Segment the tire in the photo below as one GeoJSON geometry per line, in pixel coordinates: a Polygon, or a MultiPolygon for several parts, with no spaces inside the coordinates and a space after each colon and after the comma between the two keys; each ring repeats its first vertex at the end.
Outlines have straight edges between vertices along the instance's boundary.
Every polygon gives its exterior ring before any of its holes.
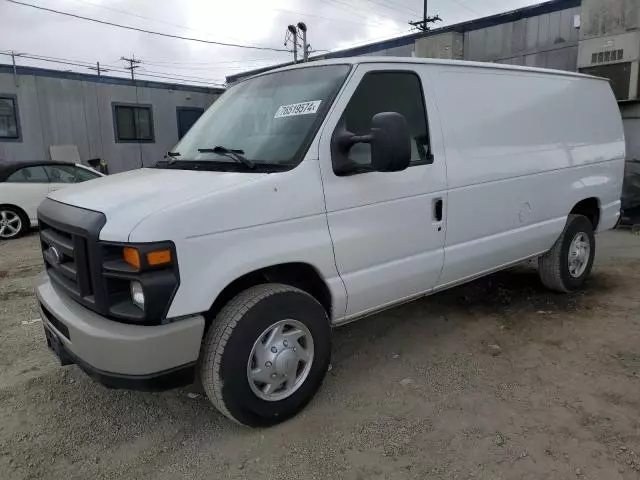
{"type": "Polygon", "coordinates": [[[579,288],[583,285],[591,270],[595,256],[595,238],[592,224],[589,219],[581,215],[569,215],[564,230],[551,249],[538,259],[538,270],[541,281],[549,289],[560,292],[568,292],[579,288]],[[583,249],[579,249],[581,253],[575,257],[580,265],[579,269],[570,263],[569,258],[572,243],[576,240],[588,245],[588,253],[583,249]],[[578,261],[578,256],[582,256],[582,261],[578,261]]]}
{"type": "Polygon", "coordinates": [[[17,238],[25,234],[30,225],[29,220],[25,213],[21,209],[11,206],[0,206],[0,240],[8,240],[17,238]]]}
{"type": "Polygon", "coordinates": [[[265,427],[280,423],[295,415],[306,406],[320,387],[330,364],[331,346],[331,326],[326,311],[316,299],[302,290],[282,284],[264,284],[250,288],[234,297],[219,313],[205,336],[200,357],[200,372],[202,384],[209,399],[218,410],[233,421],[249,427],[265,427]],[[297,380],[274,387],[270,393],[265,393],[269,387],[257,380],[252,380],[253,372],[262,379],[264,375],[274,385],[284,377],[297,380]],[[306,363],[295,356],[304,355],[311,359],[306,363]],[[295,329],[290,329],[284,323],[296,322],[295,329]],[[301,332],[305,335],[292,342],[293,337],[301,332]],[[286,337],[290,339],[270,342],[271,337],[276,339],[286,337]],[[281,333],[276,333],[279,324],[281,333]]]}

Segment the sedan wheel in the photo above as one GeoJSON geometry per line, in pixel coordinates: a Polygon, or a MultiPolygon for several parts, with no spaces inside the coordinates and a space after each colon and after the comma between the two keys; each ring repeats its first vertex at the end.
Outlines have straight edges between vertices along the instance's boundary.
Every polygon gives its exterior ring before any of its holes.
{"type": "Polygon", "coordinates": [[[20,215],[12,210],[4,209],[0,211],[0,238],[5,239],[11,239],[20,235],[24,227],[23,221],[20,215]]]}

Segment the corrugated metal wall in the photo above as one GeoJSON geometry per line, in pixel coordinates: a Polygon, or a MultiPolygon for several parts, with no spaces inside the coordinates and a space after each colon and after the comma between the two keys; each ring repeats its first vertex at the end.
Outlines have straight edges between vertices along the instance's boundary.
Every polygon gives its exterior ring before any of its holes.
{"type": "Polygon", "coordinates": [[[414,43],[398,47],[390,48],[386,49],[382,49],[362,55],[363,56],[385,56],[408,57],[412,57],[414,50],[414,43]]]}
{"type": "MultiPolygon", "coordinates": [[[[580,7],[567,9],[480,29],[464,32],[464,60],[491,62],[575,71],[577,66],[579,30],[574,27],[574,15],[580,15],[580,7]]],[[[414,43],[404,46],[368,52],[365,56],[388,56],[411,57],[416,50],[414,43]]],[[[429,43],[434,37],[425,37],[416,41],[429,43]]]]}
{"type": "Polygon", "coordinates": [[[582,23],[580,31],[581,39],[584,39],[624,33],[631,31],[637,31],[640,27],[640,2],[637,0],[582,0],[582,23]]]}
{"type": "Polygon", "coordinates": [[[469,31],[464,33],[464,56],[465,60],[492,62],[576,71],[579,31],[573,25],[574,15],[580,15],[580,8],[577,7],[511,22],[486,28],[469,31]]]}
{"type": "Polygon", "coordinates": [[[49,145],[77,145],[82,160],[102,158],[107,160],[110,172],[118,172],[139,167],[153,165],[178,141],[177,107],[207,107],[220,95],[162,88],[138,87],[42,76],[18,75],[18,88],[12,74],[0,73],[0,94],[16,95],[22,136],[21,141],[0,141],[0,157],[9,160],[32,160],[49,159],[49,145]],[[155,139],[154,143],[116,143],[111,104],[115,102],[148,104],[152,106],[155,139]]]}

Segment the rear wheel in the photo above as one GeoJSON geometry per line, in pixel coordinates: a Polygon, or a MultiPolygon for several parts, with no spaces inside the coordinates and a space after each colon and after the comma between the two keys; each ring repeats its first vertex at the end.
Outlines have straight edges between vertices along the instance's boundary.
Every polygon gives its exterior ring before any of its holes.
{"type": "Polygon", "coordinates": [[[8,206],[0,207],[0,239],[5,240],[16,238],[25,233],[29,226],[29,220],[23,212],[16,208],[8,206]]]}
{"type": "Polygon", "coordinates": [[[539,276],[546,287],[559,292],[565,292],[579,288],[583,285],[591,270],[595,256],[595,238],[591,221],[583,215],[569,215],[565,228],[563,232],[549,251],[539,258],[538,263],[539,276]]]}
{"type": "Polygon", "coordinates": [[[200,368],[202,384],[210,400],[224,415],[241,424],[253,427],[267,426],[279,423],[295,415],[310,401],[322,383],[329,366],[331,328],[326,312],[320,303],[307,293],[296,288],[279,284],[265,284],[253,287],[239,294],[223,308],[210,328],[203,343],[200,368]]]}

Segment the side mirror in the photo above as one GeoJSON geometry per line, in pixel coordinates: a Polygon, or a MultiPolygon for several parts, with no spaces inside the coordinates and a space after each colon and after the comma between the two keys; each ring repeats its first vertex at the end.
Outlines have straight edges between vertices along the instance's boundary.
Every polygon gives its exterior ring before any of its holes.
{"type": "Polygon", "coordinates": [[[371,163],[374,170],[382,172],[392,172],[405,170],[409,166],[411,159],[411,138],[408,124],[404,116],[395,112],[383,112],[375,115],[372,120],[371,135],[371,163]]]}
{"type": "Polygon", "coordinates": [[[411,159],[411,138],[407,122],[403,115],[395,112],[383,112],[373,115],[370,134],[359,136],[347,131],[343,123],[337,128],[332,139],[331,151],[334,170],[337,175],[350,175],[370,171],[391,172],[402,171],[409,166],[411,159]],[[348,154],[352,146],[358,143],[369,143],[371,147],[371,165],[357,165],[348,159],[348,154]]]}

